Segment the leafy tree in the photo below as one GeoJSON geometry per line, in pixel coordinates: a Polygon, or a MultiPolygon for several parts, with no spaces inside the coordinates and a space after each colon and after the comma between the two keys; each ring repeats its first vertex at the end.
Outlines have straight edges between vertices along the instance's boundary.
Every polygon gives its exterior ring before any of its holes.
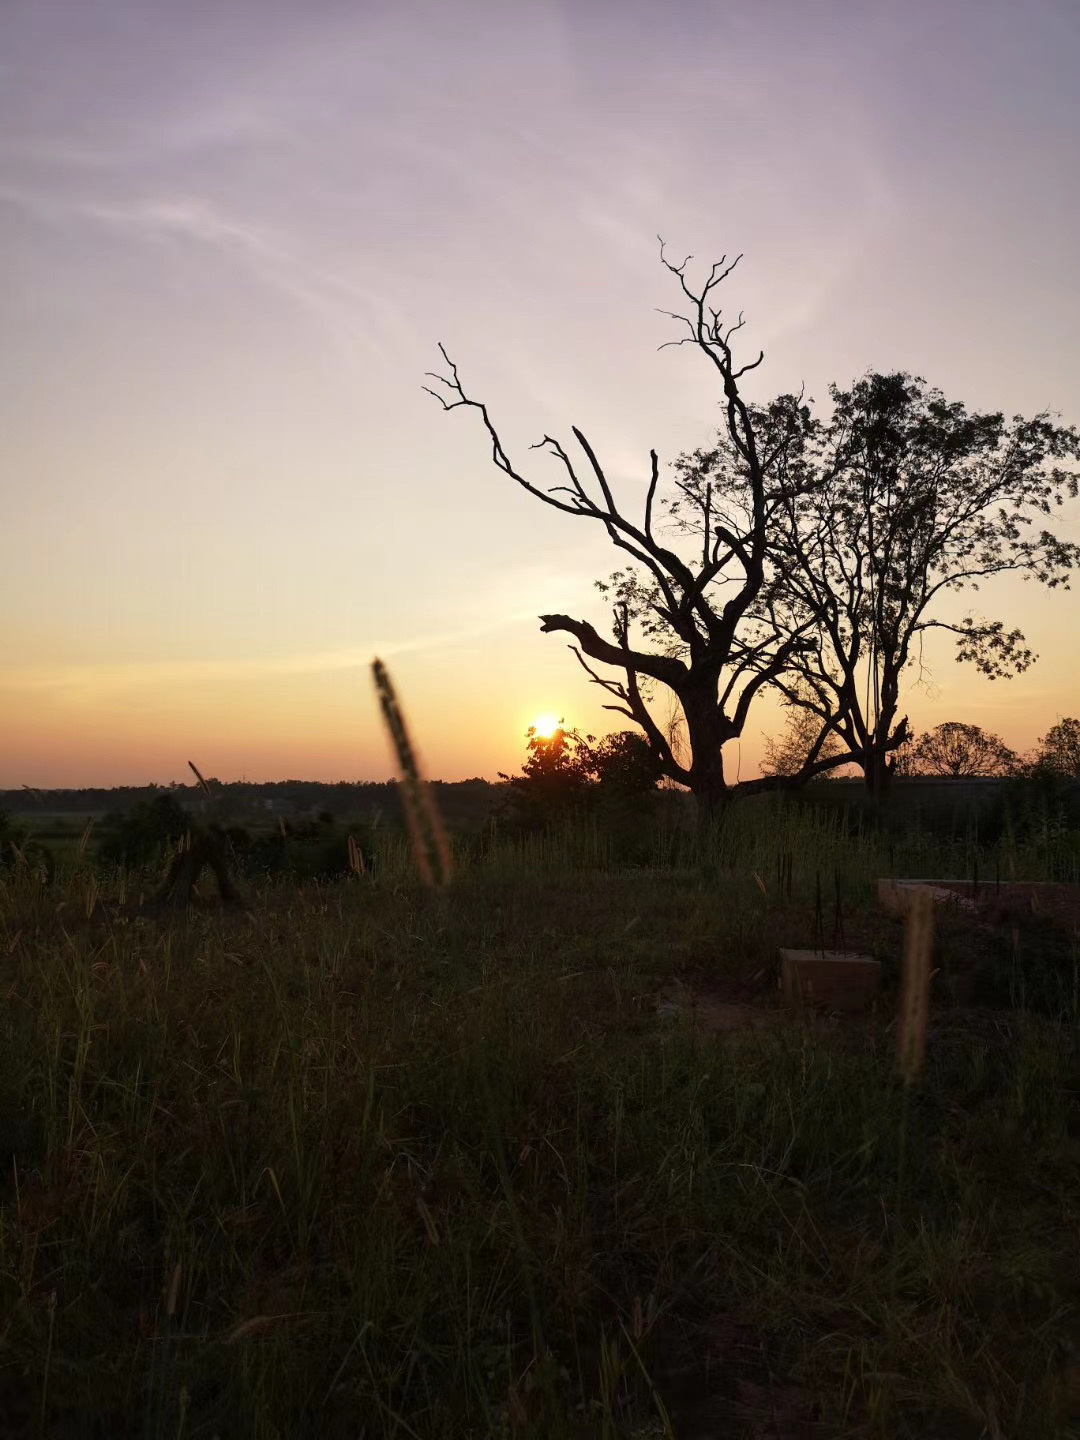
{"type": "Polygon", "coordinates": [[[500,778],[509,784],[508,809],[510,816],[525,828],[531,828],[583,807],[590,780],[592,736],[583,736],[575,729],[567,729],[561,723],[551,736],[541,736],[533,725],[526,731],[526,756],[520,775],[512,777],[499,771],[500,778]]]}
{"type": "Polygon", "coordinates": [[[659,459],[652,450],[643,514],[635,520],[621,507],[595,450],[579,427],[571,427],[580,455],[574,457],[558,439],[546,434],[537,444],[559,467],[559,482],[549,488],[529,478],[509,454],[485,404],[466,393],[455,364],[440,344],[448,374],[431,376],[442,388],[430,391],[447,410],[475,409],[485,428],[495,466],[535,499],[569,516],[599,525],[630,562],[604,589],[613,607],[612,639],[607,639],[588,621],[556,613],[541,616],[541,630],[571,635],[573,652],[592,680],[612,698],[607,708],[640,726],[663,775],[686,786],[711,810],[729,795],[721,747],[742,734],[754,698],[789,667],[793,654],[812,641],[817,616],[809,613],[780,632],[760,602],[779,579],[769,539],[788,511],[799,516],[800,485],[806,473],[801,457],[811,431],[809,411],[788,396],[765,407],[750,406],[739,388],[742,377],[762,363],[763,355],[741,364],[732,347],[743,318],[727,323],[714,293],[739,262],[718,261],[698,289],[688,280],[688,262],[673,264],[661,251],[661,260],[678,285],[691,313],[674,317],[683,331],[673,344],[690,344],[712,367],[722,389],[724,463],[701,489],[681,487],[661,494],[659,459]],[[667,686],[681,706],[688,754],[680,760],[649,707],[655,685],[667,686]]]}
{"type": "Polygon", "coordinates": [[[983,777],[1016,775],[1020,765],[1019,756],[997,736],[977,726],[958,722],[944,722],[916,739],[911,748],[911,774],[959,777],[983,777]]]}
{"type": "Polygon", "coordinates": [[[783,558],[784,586],[765,597],[771,619],[787,634],[804,634],[808,622],[815,623],[816,644],[793,649],[786,673],[776,679],[788,699],[817,717],[823,737],[835,734],[862,768],[872,793],[881,794],[894,770],[889,756],[908,738],[906,718],[900,714],[902,686],[921,662],[923,639],[937,629],[956,639],[957,656],[993,680],[1023,671],[1036,659],[1020,630],[976,613],[970,600],[988,578],[1016,572],[1050,587],[1067,587],[1080,547],[1047,528],[1046,519],[1076,494],[1080,436],[1045,414],[1006,421],[1002,414],[971,412],[910,374],[869,374],[845,391],[832,387],[833,414],[827,424],[812,423],[803,454],[812,451],[817,483],[799,488],[800,506],[788,499],[786,528],[775,540],[783,558]],[[966,613],[957,614],[949,602],[966,598],[966,613]]]}
{"type": "Polygon", "coordinates": [[[1066,717],[1056,723],[1040,741],[1035,759],[1035,768],[1045,774],[1068,779],[1080,779],[1080,718],[1066,717]]]}
{"type": "Polygon", "coordinates": [[[593,745],[589,757],[591,778],[598,787],[601,796],[633,798],[648,794],[654,790],[662,777],[662,768],[658,758],[645,737],[636,732],[627,730],[607,735],[593,745]]]}
{"type": "Polygon", "coordinates": [[[509,812],[525,829],[545,824],[556,818],[593,809],[598,804],[633,801],[654,791],[661,774],[660,764],[646,739],[633,731],[623,731],[600,739],[560,725],[551,737],[540,735],[533,726],[526,733],[526,758],[520,775],[512,777],[500,772],[500,778],[509,783],[509,812]]]}

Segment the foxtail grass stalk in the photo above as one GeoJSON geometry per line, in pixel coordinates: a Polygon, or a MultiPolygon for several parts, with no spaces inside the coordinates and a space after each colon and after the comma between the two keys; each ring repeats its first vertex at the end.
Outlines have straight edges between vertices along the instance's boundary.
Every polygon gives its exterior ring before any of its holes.
{"type": "Polygon", "coordinates": [[[372,669],[375,685],[383,715],[398,762],[400,788],[405,815],[420,876],[426,885],[446,886],[451,876],[451,862],[449,845],[439,812],[430,788],[423,779],[403,715],[386,667],[379,659],[374,659],[372,669]]]}
{"type": "Polygon", "coordinates": [[[193,761],[189,760],[188,764],[195,776],[201,789],[209,797],[211,793],[208,783],[195,765],[193,761]]]}

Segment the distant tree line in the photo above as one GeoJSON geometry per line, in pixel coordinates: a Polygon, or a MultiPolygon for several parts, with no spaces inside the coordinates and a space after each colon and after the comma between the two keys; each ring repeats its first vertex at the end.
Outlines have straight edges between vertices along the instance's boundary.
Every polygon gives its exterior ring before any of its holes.
{"type": "MultiPolygon", "coordinates": [[[[944,722],[921,735],[909,737],[895,752],[895,771],[898,776],[934,776],[960,778],[1042,777],[1064,781],[1080,781],[1080,720],[1067,717],[1054,724],[1029,755],[1016,752],[997,735],[973,724],[955,721],[944,722]]],[[[805,745],[808,712],[796,712],[785,736],[767,741],[763,767],[765,774],[779,777],[798,772],[805,745]]]]}
{"type": "MultiPolygon", "coordinates": [[[[313,815],[324,812],[337,817],[381,816],[383,823],[397,829],[401,822],[396,782],[322,782],[291,779],[279,782],[223,781],[209,777],[217,813],[263,817],[272,824],[278,814],[313,815]]],[[[0,809],[10,813],[124,814],[143,802],[168,794],[194,814],[205,807],[205,796],[198,785],[173,784],[132,787],[33,790],[27,787],[0,792],[0,809]]],[[[434,782],[443,808],[464,824],[484,822],[494,802],[490,782],[477,778],[459,782],[434,782]]]]}

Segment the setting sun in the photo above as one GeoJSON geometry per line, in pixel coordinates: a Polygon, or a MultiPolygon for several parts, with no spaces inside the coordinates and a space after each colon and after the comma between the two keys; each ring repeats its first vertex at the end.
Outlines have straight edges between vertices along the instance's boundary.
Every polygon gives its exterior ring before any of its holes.
{"type": "Polygon", "coordinates": [[[544,739],[549,739],[553,737],[560,726],[561,722],[552,714],[540,714],[533,720],[533,728],[537,736],[544,739]]]}

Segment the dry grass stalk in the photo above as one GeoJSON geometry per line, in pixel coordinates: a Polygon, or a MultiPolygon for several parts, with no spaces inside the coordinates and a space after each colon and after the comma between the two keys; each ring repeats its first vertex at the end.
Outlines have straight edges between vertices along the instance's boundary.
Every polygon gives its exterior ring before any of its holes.
{"type": "Polygon", "coordinates": [[[366,875],[367,868],[364,858],[363,852],[354,835],[350,834],[348,838],[348,859],[349,867],[356,875],[366,875]]]}
{"type": "Polygon", "coordinates": [[[423,779],[403,715],[386,668],[380,660],[374,659],[372,666],[373,676],[383,715],[398,762],[400,788],[405,816],[421,878],[427,885],[446,885],[451,874],[450,848],[438,809],[429,786],[423,779]]]}
{"type": "Polygon", "coordinates": [[[299,1318],[305,1318],[306,1312],[287,1312],[276,1314],[263,1314],[252,1316],[236,1325],[220,1342],[226,1346],[231,1346],[250,1336],[261,1334],[279,1322],[299,1318]]]}
{"type": "Polygon", "coordinates": [[[168,1289],[166,1300],[166,1315],[170,1317],[175,1316],[182,1274],[182,1264],[178,1261],[174,1267],[168,1289]]]}
{"type": "Polygon", "coordinates": [[[925,1057],[929,1006],[929,993],[933,953],[934,899],[924,892],[916,891],[910,898],[906,916],[902,979],[897,1031],[897,1054],[901,1074],[906,1085],[917,1083],[925,1057]]]}

